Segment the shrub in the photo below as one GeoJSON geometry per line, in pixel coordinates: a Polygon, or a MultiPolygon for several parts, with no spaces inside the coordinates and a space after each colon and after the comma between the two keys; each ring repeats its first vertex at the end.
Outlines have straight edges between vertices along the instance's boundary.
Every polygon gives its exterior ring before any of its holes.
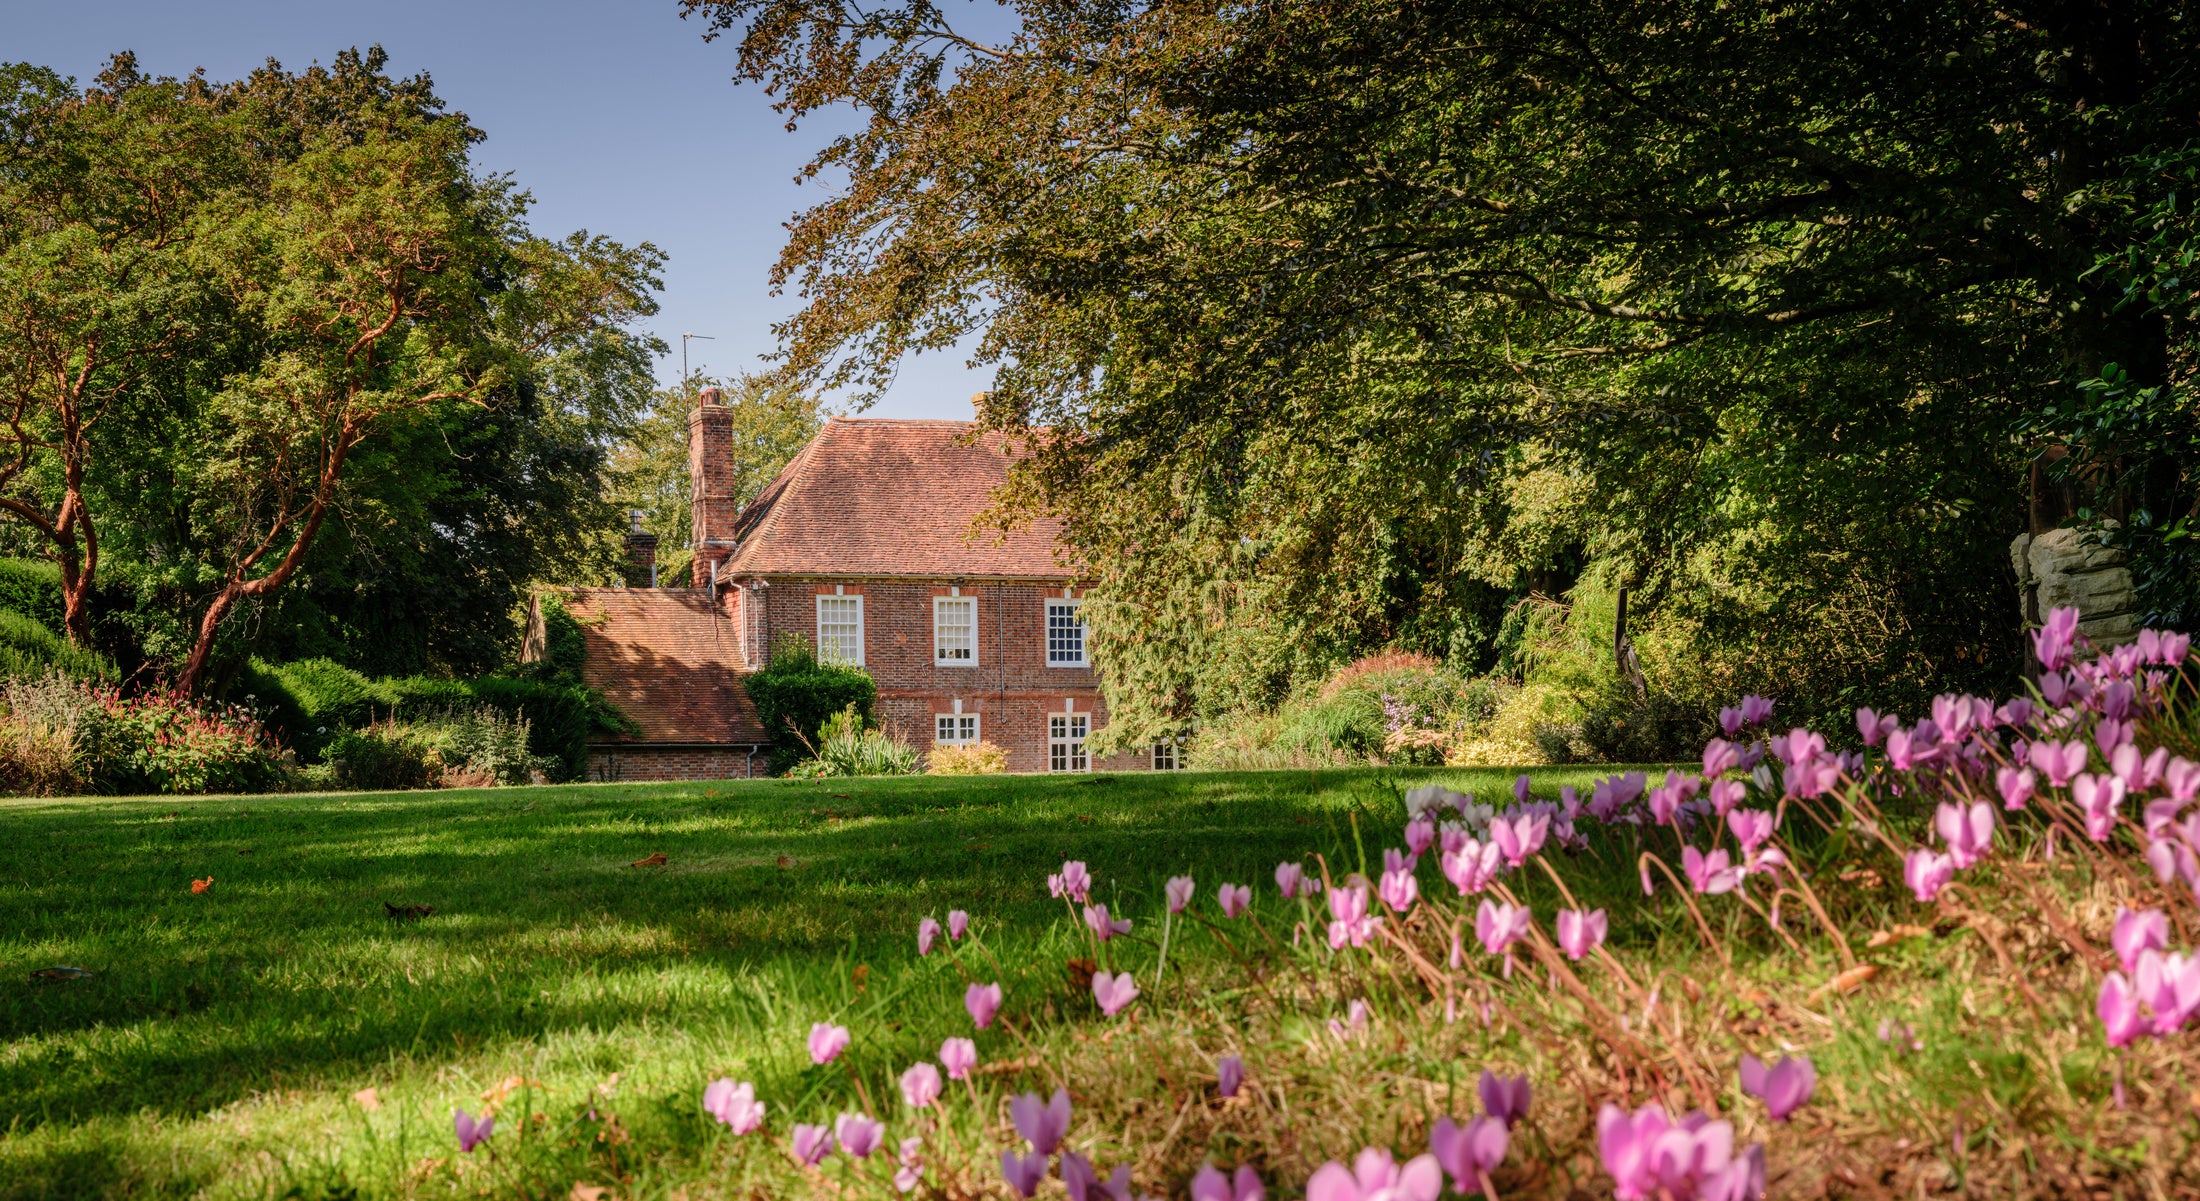
{"type": "Polygon", "coordinates": [[[51,628],[18,611],[0,608],[0,675],[11,677],[35,677],[54,672],[76,679],[113,679],[117,674],[111,661],[95,651],[74,646],[51,628]]]}
{"type": "Polygon", "coordinates": [[[91,784],[84,767],[97,756],[86,751],[100,744],[105,715],[97,693],[56,672],[39,678],[9,678],[0,694],[6,701],[6,718],[0,721],[0,788],[11,794],[59,795],[89,791],[91,784]]]}
{"type": "Polygon", "coordinates": [[[530,754],[530,722],[524,717],[510,716],[492,707],[485,706],[454,711],[416,726],[440,768],[444,787],[527,784],[538,775],[545,776],[558,765],[554,759],[530,754]]]}
{"type": "Polygon", "coordinates": [[[357,730],[340,730],[326,747],[325,756],[339,788],[370,790],[414,789],[426,787],[434,770],[429,761],[429,749],[413,729],[389,721],[357,730]]]}
{"type": "Polygon", "coordinates": [[[826,721],[852,707],[865,724],[871,720],[877,700],[877,686],[870,675],[857,667],[819,662],[807,637],[791,632],[776,639],[767,665],[746,677],[744,684],[765,730],[773,736],[772,769],[780,773],[801,758],[803,746],[820,747],[826,721]]]}
{"type": "Polygon", "coordinates": [[[120,699],[111,692],[103,692],[105,714],[98,757],[89,774],[102,791],[133,793],[245,793],[273,791],[285,784],[286,767],[276,742],[252,711],[242,706],[205,702],[176,694],[160,693],[120,699]]]}
{"type": "Polygon", "coordinates": [[[987,740],[973,744],[935,745],[927,756],[926,772],[935,775],[980,775],[1001,774],[1007,772],[1007,751],[987,740]]]}
{"type": "Polygon", "coordinates": [[[907,743],[882,730],[869,726],[853,702],[823,722],[812,759],[794,765],[786,774],[800,779],[833,776],[876,776],[913,774],[918,770],[919,753],[907,743]]]}

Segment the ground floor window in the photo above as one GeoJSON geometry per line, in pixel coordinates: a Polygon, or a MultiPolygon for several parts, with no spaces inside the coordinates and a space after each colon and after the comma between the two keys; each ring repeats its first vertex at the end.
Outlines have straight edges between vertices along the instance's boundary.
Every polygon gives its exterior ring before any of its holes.
{"type": "Polygon", "coordinates": [[[1052,714],[1049,719],[1049,770],[1056,772],[1081,772],[1089,769],[1086,747],[1090,718],[1088,714],[1052,714]]]}
{"type": "Polygon", "coordinates": [[[1167,771],[1181,770],[1184,766],[1181,746],[1178,739],[1171,738],[1158,741],[1153,744],[1151,755],[1152,770],[1167,771]]]}
{"type": "Polygon", "coordinates": [[[940,745],[970,745],[979,742],[979,714],[940,714],[935,717],[935,742],[940,745]]]}

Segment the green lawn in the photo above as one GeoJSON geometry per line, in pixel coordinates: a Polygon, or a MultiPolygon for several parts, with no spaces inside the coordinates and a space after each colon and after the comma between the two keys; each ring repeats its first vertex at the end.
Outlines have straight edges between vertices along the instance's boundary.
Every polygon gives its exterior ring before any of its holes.
{"type": "MultiPolygon", "coordinates": [[[[1493,795],[1509,787],[1509,772],[1355,772],[1017,777],[568,787],[470,792],[193,799],[151,798],[0,803],[0,1197],[562,1195],[573,1180],[619,1181],[619,1196],[731,1195],[754,1169],[695,1109],[703,1081],[722,1073],[755,1080],[778,1132],[869,1097],[882,1117],[899,1109],[891,1076],[956,1033],[965,975],[1007,981],[1011,1020],[978,1036],[987,1063],[1016,1056],[1019,1042],[1068,1025],[1061,961],[1077,947],[1042,881],[1065,857],[1090,861],[1102,889],[1150,935],[1164,877],[1190,871],[1208,908],[1218,881],[1250,882],[1271,905],[1273,864],[1311,849],[1356,862],[1355,813],[1370,857],[1396,839],[1400,788],[1430,778],[1493,795]],[[454,1159],[449,1115],[513,1075],[522,1081],[492,1156],[454,1159]],[[917,919],[960,907],[976,914],[983,943],[919,961],[912,942],[917,919]],[[812,1069],[801,1046],[810,1022],[830,1017],[857,1031],[846,1065],[812,1069]],[[88,978],[51,982],[32,972],[63,963],[89,969],[88,978]],[[432,906],[419,921],[392,920],[384,904],[432,906]],[[630,866],[661,851],[663,867],[630,866]]],[[[1178,935],[1183,957],[1221,954],[1209,934],[1178,935]]],[[[1039,1074],[988,1076],[987,1089],[1033,1085],[1039,1074]]],[[[1141,941],[1129,949],[1146,981],[1155,948],[1141,941]]]]}

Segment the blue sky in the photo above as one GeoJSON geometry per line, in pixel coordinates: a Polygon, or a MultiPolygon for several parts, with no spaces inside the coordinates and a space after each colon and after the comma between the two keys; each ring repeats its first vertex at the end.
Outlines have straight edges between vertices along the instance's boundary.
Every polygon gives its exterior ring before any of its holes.
{"type": "MultiPolygon", "coordinates": [[[[736,49],[727,38],[707,45],[697,22],[681,20],[675,0],[532,0],[382,0],[369,4],[297,0],[107,0],[103,3],[0,0],[0,58],[35,62],[87,81],[114,50],[133,49],[149,73],[182,75],[202,66],[213,79],[238,78],[271,56],[294,70],[349,46],[384,45],[396,74],[428,71],[442,97],[487,133],[477,158],[486,171],[509,171],[536,196],[533,224],[546,235],[584,228],[625,240],[652,240],[670,255],[656,332],[674,347],[659,369],[666,382],[678,378],[681,331],[715,336],[689,345],[692,364],[722,374],[750,368],[774,345],[769,324],[795,309],[794,297],[769,295],[768,272],[783,238],[782,222],[823,195],[817,184],[797,185],[792,178],[826,132],[816,125],[790,135],[759,87],[732,83],[736,49]]],[[[965,367],[965,352],[910,359],[871,416],[968,418],[971,397],[991,376],[965,367]]]]}

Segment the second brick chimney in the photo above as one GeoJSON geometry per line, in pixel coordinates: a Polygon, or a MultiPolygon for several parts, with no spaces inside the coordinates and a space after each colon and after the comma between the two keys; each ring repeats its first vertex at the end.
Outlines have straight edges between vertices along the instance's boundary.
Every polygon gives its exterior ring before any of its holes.
{"type": "Polygon", "coordinates": [[[729,481],[734,477],[732,413],[723,403],[721,391],[714,387],[703,389],[689,422],[692,528],[695,554],[692,563],[692,585],[704,588],[711,582],[713,566],[729,557],[735,548],[734,531],[743,499],[729,491],[729,481]]]}

